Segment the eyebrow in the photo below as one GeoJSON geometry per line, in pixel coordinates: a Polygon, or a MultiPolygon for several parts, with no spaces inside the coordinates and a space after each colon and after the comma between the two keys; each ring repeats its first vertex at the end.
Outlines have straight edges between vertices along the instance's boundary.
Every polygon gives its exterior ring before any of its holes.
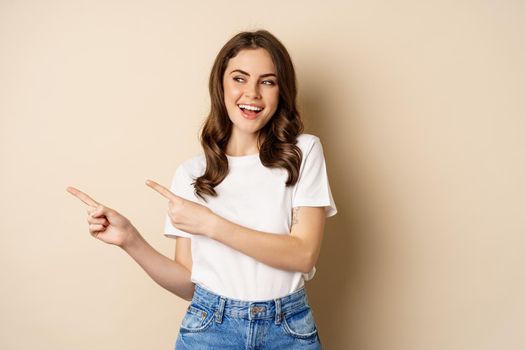
{"type": "MultiPolygon", "coordinates": [[[[230,72],[230,74],[232,74],[236,72],[238,72],[245,75],[249,76],[251,75],[244,71],[239,69],[236,69],[230,72]]],[[[276,74],[272,73],[268,73],[260,75],[261,78],[268,77],[268,76],[272,76],[276,77],[276,74]]]]}

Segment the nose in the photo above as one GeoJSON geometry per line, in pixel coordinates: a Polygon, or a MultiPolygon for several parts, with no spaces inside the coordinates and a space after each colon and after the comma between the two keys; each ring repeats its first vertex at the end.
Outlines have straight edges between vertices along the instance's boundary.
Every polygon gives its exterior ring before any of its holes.
{"type": "Polygon", "coordinates": [[[260,98],[259,84],[256,82],[252,82],[254,83],[249,83],[245,85],[245,89],[244,93],[245,97],[253,99],[257,99],[260,98]]]}

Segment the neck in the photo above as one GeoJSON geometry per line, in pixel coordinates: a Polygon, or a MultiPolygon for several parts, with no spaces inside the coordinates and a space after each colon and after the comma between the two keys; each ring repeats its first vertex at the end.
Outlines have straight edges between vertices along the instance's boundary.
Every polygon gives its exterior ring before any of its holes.
{"type": "Polygon", "coordinates": [[[250,155],[255,154],[259,152],[257,145],[257,141],[258,133],[249,134],[243,133],[236,133],[232,129],[232,133],[227,145],[226,150],[226,154],[232,156],[239,156],[250,155]]]}

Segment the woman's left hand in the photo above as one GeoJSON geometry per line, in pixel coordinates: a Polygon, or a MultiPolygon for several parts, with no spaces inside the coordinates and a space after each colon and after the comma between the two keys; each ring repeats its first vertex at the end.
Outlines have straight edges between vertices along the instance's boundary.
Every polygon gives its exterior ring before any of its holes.
{"type": "Polygon", "coordinates": [[[217,216],[210,209],[203,205],[185,199],[172,193],[169,189],[151,180],[147,180],[145,184],[153,189],[169,200],[169,205],[168,214],[171,220],[172,225],[178,229],[193,234],[206,236],[210,234],[214,223],[217,216]]]}

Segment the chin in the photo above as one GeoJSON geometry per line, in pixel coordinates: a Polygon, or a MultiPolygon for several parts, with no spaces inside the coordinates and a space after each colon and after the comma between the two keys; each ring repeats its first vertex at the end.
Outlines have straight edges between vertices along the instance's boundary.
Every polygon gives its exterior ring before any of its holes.
{"type": "Polygon", "coordinates": [[[238,131],[239,131],[246,134],[258,134],[261,128],[241,128],[237,127],[238,131]]]}

